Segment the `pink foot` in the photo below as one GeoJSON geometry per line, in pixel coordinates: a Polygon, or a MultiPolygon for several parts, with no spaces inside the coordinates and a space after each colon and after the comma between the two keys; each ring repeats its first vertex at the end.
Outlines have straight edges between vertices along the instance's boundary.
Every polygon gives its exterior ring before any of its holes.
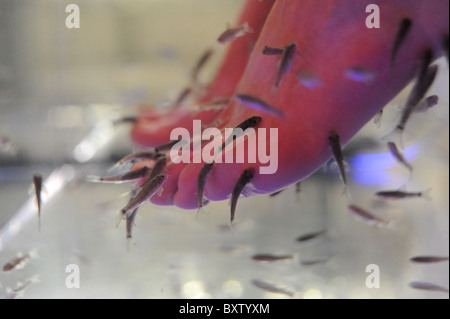
{"type": "MultiPolygon", "coordinates": [[[[280,1],[264,1],[248,1],[238,23],[240,25],[247,21],[253,31],[233,41],[216,78],[193,107],[217,98],[232,97],[224,109],[194,112],[184,107],[177,107],[166,115],[156,118],[141,116],[132,130],[132,137],[138,145],[152,147],[169,142],[172,129],[184,126],[192,135],[193,119],[201,120],[203,125],[211,124],[219,128],[233,128],[254,115],[262,119],[255,127],[258,137],[265,127],[268,152],[277,148],[276,169],[272,174],[262,174],[261,169],[269,165],[256,156],[256,163],[249,163],[248,157],[244,163],[215,163],[205,178],[204,198],[216,201],[226,199],[239,188],[237,184],[246,169],[253,167],[255,173],[241,188],[244,195],[272,193],[309,176],[333,155],[329,137],[335,131],[343,146],[379,111],[415,77],[424,52],[429,48],[436,59],[448,49],[448,1],[379,1],[381,28],[366,28],[366,7],[371,1],[328,1],[318,6],[316,1],[280,1]],[[267,55],[262,53],[265,46],[284,49],[282,54],[267,55]],[[241,94],[254,97],[265,103],[246,103],[237,98],[241,94]],[[269,142],[269,131],[276,128],[278,132],[277,138],[269,142]],[[287,47],[294,48],[293,54],[287,54],[287,47]]],[[[174,205],[191,210],[198,207],[198,177],[204,162],[175,164],[169,160],[164,172],[168,174],[162,194],[152,196],[151,202],[162,205],[174,205]]],[[[153,161],[144,161],[135,166],[153,165],[153,161]]]]}

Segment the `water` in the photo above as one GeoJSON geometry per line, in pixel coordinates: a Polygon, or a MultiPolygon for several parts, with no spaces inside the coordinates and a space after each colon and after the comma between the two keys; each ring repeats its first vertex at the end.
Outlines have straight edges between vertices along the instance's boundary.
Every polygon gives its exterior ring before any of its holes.
{"type": "MultiPolygon", "coordinates": [[[[415,169],[408,190],[422,190],[432,187],[431,200],[381,201],[374,197],[375,191],[399,187],[410,178],[406,169],[386,159],[379,165],[378,154],[388,152],[380,138],[393,126],[400,114],[395,105],[401,104],[406,93],[397,98],[386,110],[380,128],[370,122],[346,148],[346,158],[352,167],[349,173],[349,187],[355,202],[394,224],[388,229],[372,227],[354,218],[347,210],[347,199],[342,194],[342,185],[336,172],[323,169],[302,183],[300,195],[293,185],[275,197],[264,196],[242,199],[238,204],[233,230],[229,226],[229,207],[227,201],[210,203],[207,214],[196,215],[196,210],[185,211],[174,207],[141,206],[133,233],[133,243],[126,243],[124,222],[115,228],[116,214],[126,202],[127,185],[90,184],[84,180],[87,174],[105,175],[115,160],[134,149],[129,137],[129,125],[113,126],[111,122],[121,116],[134,113],[136,102],[156,103],[161,109],[181,91],[188,81],[190,68],[204,49],[233,21],[241,1],[204,1],[187,3],[183,1],[156,1],[125,3],[118,1],[80,1],[81,27],[76,30],[65,28],[65,2],[43,1],[1,1],[0,8],[1,45],[0,52],[0,134],[3,139],[0,155],[0,263],[5,264],[18,253],[37,249],[39,257],[31,259],[24,268],[0,275],[0,296],[6,295],[6,289],[37,275],[40,282],[29,284],[22,298],[449,298],[447,293],[414,291],[407,284],[412,281],[427,281],[447,287],[449,276],[448,263],[419,265],[408,262],[411,256],[427,254],[449,256],[448,147],[448,69],[443,59],[439,79],[431,91],[439,95],[441,103],[426,113],[414,116],[409,124],[405,139],[415,169]],[[47,181],[47,192],[44,196],[40,232],[32,193],[28,193],[32,175],[39,171],[47,181]],[[270,263],[255,262],[250,256],[260,253],[293,255],[292,259],[270,263]],[[290,294],[268,292],[254,285],[254,280],[269,282],[290,294]],[[294,240],[301,235],[326,229],[326,235],[304,243],[294,240]],[[371,285],[374,268],[379,270],[379,288],[367,288],[371,285]],[[74,284],[79,274],[79,288],[71,288],[74,284]]],[[[216,57],[204,72],[205,81],[211,75],[221,57],[216,57]]]]}

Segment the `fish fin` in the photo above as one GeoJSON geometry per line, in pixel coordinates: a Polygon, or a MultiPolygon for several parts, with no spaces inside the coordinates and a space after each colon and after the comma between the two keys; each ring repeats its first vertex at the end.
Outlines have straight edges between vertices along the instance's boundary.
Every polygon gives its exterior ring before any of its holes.
{"type": "Polygon", "coordinates": [[[408,18],[404,18],[400,23],[394,42],[394,44],[391,50],[391,56],[390,58],[392,67],[395,63],[395,60],[399,49],[400,49],[401,45],[404,41],[410,30],[412,25],[412,21],[408,18]]]}
{"type": "Polygon", "coordinates": [[[156,194],[160,197],[162,196],[164,189],[161,185],[161,188],[160,186],[156,194]]]}
{"type": "Polygon", "coordinates": [[[206,214],[207,215],[209,215],[209,213],[205,206],[200,206],[199,208],[198,206],[196,217],[197,220],[199,215],[202,212],[206,214]]]}
{"type": "Polygon", "coordinates": [[[115,218],[115,227],[117,228],[120,224],[123,219],[125,219],[125,214],[121,209],[117,214],[115,218]]]}

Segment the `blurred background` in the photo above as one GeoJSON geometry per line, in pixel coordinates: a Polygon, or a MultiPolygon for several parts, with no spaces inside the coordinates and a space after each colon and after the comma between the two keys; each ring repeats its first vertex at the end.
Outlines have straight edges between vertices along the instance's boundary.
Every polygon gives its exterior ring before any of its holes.
{"type": "MultiPolygon", "coordinates": [[[[240,200],[233,230],[228,226],[229,208],[227,201],[208,204],[208,214],[196,215],[196,210],[185,211],[174,207],[159,207],[148,204],[140,208],[133,234],[133,243],[127,243],[124,223],[115,228],[117,213],[127,201],[128,185],[91,184],[85,181],[86,175],[106,175],[116,160],[136,149],[129,137],[129,124],[114,125],[115,119],[136,113],[138,103],[147,103],[159,108],[168,107],[189,81],[189,73],[199,57],[237,17],[242,0],[135,0],[131,1],[111,0],[77,1],[80,11],[80,29],[66,29],[66,6],[73,1],[50,1],[0,0],[0,262],[2,266],[21,253],[34,255],[23,268],[0,273],[0,297],[47,298],[448,298],[448,293],[417,290],[408,286],[411,281],[429,282],[448,289],[449,263],[415,264],[408,260],[417,255],[449,256],[449,187],[448,64],[441,58],[439,76],[429,93],[439,95],[439,104],[426,112],[413,115],[404,136],[405,154],[414,166],[413,174],[393,160],[382,138],[395,124],[408,91],[403,92],[385,110],[379,127],[371,121],[345,148],[351,194],[357,204],[392,222],[392,228],[377,228],[355,219],[349,212],[339,177],[330,164],[302,182],[300,194],[291,186],[275,197],[265,196],[240,200]],[[409,192],[432,188],[429,200],[423,198],[393,201],[377,200],[374,192],[402,187],[405,183],[409,192]],[[31,179],[39,172],[45,179],[40,232],[31,179]],[[379,266],[380,288],[368,288],[366,267],[372,264],[379,266]],[[250,257],[262,253],[291,256],[278,262],[257,262],[250,257]],[[68,288],[69,265],[78,265],[80,288],[68,288]],[[298,236],[322,231],[326,233],[308,241],[297,241],[298,236]]],[[[219,52],[202,73],[205,81],[211,78],[223,52],[219,52]]]]}

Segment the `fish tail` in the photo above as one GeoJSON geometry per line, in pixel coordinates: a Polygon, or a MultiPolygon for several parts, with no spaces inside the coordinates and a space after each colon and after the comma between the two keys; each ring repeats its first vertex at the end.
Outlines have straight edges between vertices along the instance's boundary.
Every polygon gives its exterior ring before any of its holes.
{"type": "Polygon", "coordinates": [[[122,209],[122,211],[121,209],[117,215],[116,214],[115,223],[115,227],[117,228],[120,224],[123,219],[125,219],[126,213],[126,211],[122,209]]]}
{"type": "Polygon", "coordinates": [[[209,215],[209,212],[203,204],[202,205],[198,207],[196,217],[197,220],[199,218],[197,217],[201,214],[199,213],[205,213],[203,214],[209,215]]]}

